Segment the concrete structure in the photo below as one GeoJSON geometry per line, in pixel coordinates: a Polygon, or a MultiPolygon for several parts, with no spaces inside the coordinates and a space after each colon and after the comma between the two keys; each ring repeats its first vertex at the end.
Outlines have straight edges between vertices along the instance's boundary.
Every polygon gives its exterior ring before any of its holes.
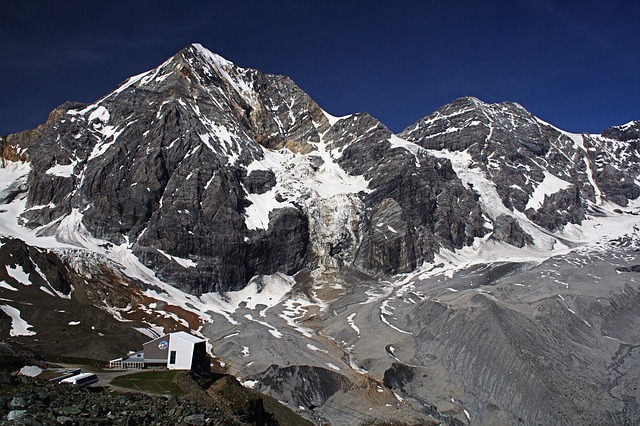
{"type": "Polygon", "coordinates": [[[161,368],[166,368],[172,370],[189,370],[201,366],[207,366],[209,359],[206,352],[206,340],[192,335],[183,331],[179,331],[162,336],[148,342],[143,345],[143,351],[139,352],[131,352],[128,356],[110,361],[110,367],[124,369],[161,368]]]}
{"type": "Polygon", "coordinates": [[[126,357],[121,358],[110,361],[109,366],[110,368],[125,369],[141,369],[145,368],[144,363],[144,353],[131,351],[126,357]]]}

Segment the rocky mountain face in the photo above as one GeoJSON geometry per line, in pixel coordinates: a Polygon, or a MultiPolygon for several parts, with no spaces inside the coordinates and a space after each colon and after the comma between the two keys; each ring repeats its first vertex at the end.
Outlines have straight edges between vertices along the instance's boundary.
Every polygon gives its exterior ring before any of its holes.
{"type": "Polygon", "coordinates": [[[393,134],[369,114],[359,114],[339,119],[329,116],[288,78],[241,68],[193,44],[154,70],[132,78],[108,95],[92,105],[64,104],[37,130],[9,136],[4,145],[29,156],[31,168],[26,184],[27,210],[21,215],[27,226],[62,240],[75,238],[67,230],[84,228],[93,236],[117,245],[126,243],[136,256],[166,281],[192,294],[241,289],[253,276],[280,272],[292,274],[309,265],[337,266],[347,261],[374,275],[407,272],[432,259],[437,247],[460,248],[487,232],[474,192],[463,186],[447,162],[397,142],[393,134]]]}
{"type": "Polygon", "coordinates": [[[623,206],[640,196],[640,187],[637,182],[638,146],[637,121],[626,126],[609,128],[600,135],[576,135],[561,131],[535,117],[518,104],[508,103],[489,105],[474,98],[463,98],[443,107],[404,130],[399,136],[428,149],[468,153],[474,166],[480,168],[495,186],[501,201],[509,210],[523,213],[532,221],[550,231],[558,230],[568,223],[581,223],[589,204],[598,206],[603,198],[623,206]],[[554,192],[536,197],[536,189],[547,186],[554,192]]]}
{"type": "Polygon", "coordinates": [[[66,103],[55,110],[39,128],[0,139],[3,166],[0,171],[0,260],[1,334],[33,347],[43,347],[49,318],[53,352],[91,357],[130,349],[147,334],[186,328],[209,338],[213,351],[246,385],[273,395],[317,423],[371,424],[395,421],[408,424],[633,424],[638,414],[638,334],[640,289],[636,275],[640,226],[640,121],[612,127],[597,135],[569,133],[551,126],[514,103],[488,104],[471,97],[455,100],[396,135],[366,112],[333,118],[288,78],[240,67],[194,44],[152,70],[133,77],[93,104],[66,103]],[[69,327],[85,327],[82,335],[114,336],[109,346],[95,337],[65,348],[69,327]]]}

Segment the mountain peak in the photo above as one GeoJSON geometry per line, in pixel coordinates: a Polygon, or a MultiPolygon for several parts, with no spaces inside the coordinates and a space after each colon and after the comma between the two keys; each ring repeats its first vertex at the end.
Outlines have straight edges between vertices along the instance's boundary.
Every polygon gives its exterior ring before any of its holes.
{"type": "Polygon", "coordinates": [[[200,43],[193,43],[186,48],[180,53],[188,52],[193,55],[197,55],[201,58],[206,62],[215,65],[223,67],[227,67],[234,66],[234,63],[202,46],[200,43]]]}
{"type": "MultiPolygon", "coordinates": [[[[401,132],[399,136],[409,140],[424,139],[425,135],[428,135],[427,139],[446,137],[451,133],[458,132],[464,129],[473,128],[481,131],[486,139],[493,129],[502,129],[507,132],[512,131],[519,126],[538,126],[532,114],[519,104],[513,102],[487,103],[473,96],[465,96],[455,100],[419,120],[401,132]]],[[[467,142],[459,146],[464,149],[469,146],[467,142]]]]}
{"type": "Polygon", "coordinates": [[[488,104],[485,102],[476,97],[472,96],[464,96],[455,100],[451,103],[450,104],[456,103],[457,102],[467,104],[471,104],[477,107],[486,107],[488,104]]]}
{"type": "MultiPolygon", "coordinates": [[[[115,90],[103,98],[103,100],[145,86],[150,90],[158,90],[150,86],[160,85],[164,87],[174,84],[176,79],[189,86],[195,83],[202,83],[217,75],[216,80],[229,80],[232,86],[246,86],[246,82],[242,82],[241,76],[247,71],[221,56],[210,51],[197,42],[186,47],[155,68],[131,77],[124,82],[115,90]]],[[[246,87],[242,87],[243,91],[247,92],[246,87]]]]}
{"type": "Polygon", "coordinates": [[[489,106],[488,104],[478,98],[471,96],[464,96],[454,100],[447,104],[439,108],[437,111],[451,111],[469,109],[479,110],[483,110],[489,106]]]}
{"type": "Polygon", "coordinates": [[[613,139],[625,142],[637,140],[640,140],[640,121],[634,120],[622,125],[609,127],[602,132],[602,136],[613,139]]]}

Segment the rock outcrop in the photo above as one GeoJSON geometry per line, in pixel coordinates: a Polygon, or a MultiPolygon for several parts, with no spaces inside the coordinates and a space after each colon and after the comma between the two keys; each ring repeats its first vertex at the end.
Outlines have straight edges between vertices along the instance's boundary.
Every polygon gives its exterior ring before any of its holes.
{"type": "Polygon", "coordinates": [[[186,376],[179,379],[182,386],[195,388],[185,396],[151,395],[143,393],[129,393],[111,394],[108,390],[80,388],[71,385],[52,383],[43,380],[21,377],[12,385],[0,385],[0,417],[6,425],[41,424],[60,424],[65,425],[88,424],[102,424],[157,425],[166,424],[199,426],[210,425],[276,425],[291,424],[308,425],[312,424],[269,397],[243,387],[231,376],[218,377],[206,392],[200,390],[190,377],[186,376]]]}

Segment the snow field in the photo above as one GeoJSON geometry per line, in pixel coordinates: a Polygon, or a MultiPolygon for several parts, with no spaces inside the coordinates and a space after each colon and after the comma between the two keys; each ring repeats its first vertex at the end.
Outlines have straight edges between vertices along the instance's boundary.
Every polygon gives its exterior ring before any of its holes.
{"type": "Polygon", "coordinates": [[[7,305],[0,305],[0,309],[12,319],[12,323],[10,331],[10,336],[14,337],[23,336],[32,336],[36,334],[36,332],[29,329],[33,327],[21,317],[21,312],[17,308],[7,305]]]}

